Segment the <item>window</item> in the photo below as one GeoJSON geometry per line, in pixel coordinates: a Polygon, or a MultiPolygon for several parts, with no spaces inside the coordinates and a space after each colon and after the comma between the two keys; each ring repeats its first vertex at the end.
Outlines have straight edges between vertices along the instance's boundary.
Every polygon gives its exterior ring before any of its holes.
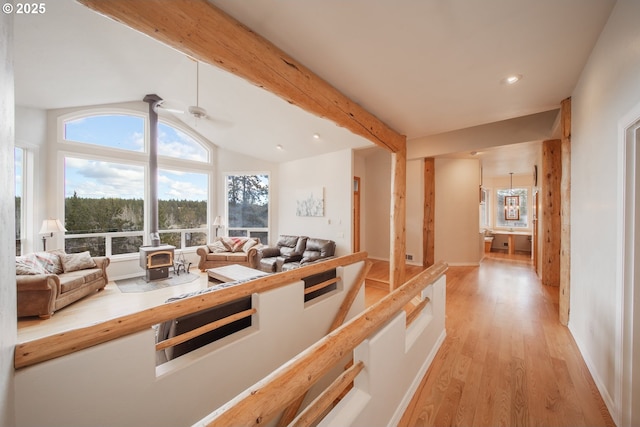
{"type": "MultiPolygon", "coordinates": [[[[138,253],[139,247],[145,244],[145,236],[149,236],[148,225],[150,221],[147,203],[149,180],[147,165],[149,161],[148,148],[147,118],[143,115],[122,113],[114,114],[101,112],[94,115],[75,116],[61,121],[62,143],[74,142],[65,147],[64,166],[65,228],[65,249],[69,254],[89,250],[93,256],[111,256],[138,253]],[[91,144],[108,150],[79,148],[80,144],[91,144]]],[[[158,224],[162,242],[180,249],[206,244],[208,233],[209,176],[211,168],[209,151],[205,143],[199,141],[188,133],[166,122],[158,123],[158,224]]]]}
{"type": "Polygon", "coordinates": [[[158,184],[159,188],[158,204],[159,218],[159,228],[166,231],[161,233],[161,242],[180,248],[203,245],[207,243],[207,235],[206,231],[207,223],[208,174],[163,170],[159,170],[158,184]]]}
{"type": "Polygon", "coordinates": [[[496,227],[507,228],[529,228],[528,217],[528,188],[514,188],[512,189],[498,189],[496,193],[497,198],[496,203],[496,212],[495,221],[496,227]],[[507,220],[505,213],[505,196],[518,196],[519,206],[517,207],[519,211],[519,219],[515,220],[507,220]]]}
{"type": "Polygon", "coordinates": [[[256,174],[252,175],[228,175],[226,179],[227,219],[229,236],[237,236],[258,237],[262,243],[268,243],[269,239],[268,221],[269,215],[269,176],[265,174],[256,174]]]}
{"type": "Polygon", "coordinates": [[[144,126],[144,118],[140,116],[113,114],[115,115],[103,114],[69,120],[64,122],[64,140],[97,145],[116,149],[140,152],[145,151],[144,138],[145,133],[144,126]]]}
{"type": "Polygon", "coordinates": [[[25,154],[23,149],[15,146],[14,153],[14,163],[15,185],[15,228],[16,250],[16,256],[20,256],[22,253],[22,234],[24,223],[23,215],[24,187],[24,160],[25,154]]]}
{"type": "Polygon", "coordinates": [[[65,250],[68,254],[89,250],[93,256],[115,255],[136,252],[143,243],[144,229],[144,193],[145,183],[143,166],[70,157],[65,157],[65,227],[67,231],[65,250]]]}
{"type": "Polygon", "coordinates": [[[161,156],[173,157],[181,159],[202,162],[208,162],[208,151],[198,142],[190,136],[176,128],[164,123],[158,122],[158,154],[161,156]]]}

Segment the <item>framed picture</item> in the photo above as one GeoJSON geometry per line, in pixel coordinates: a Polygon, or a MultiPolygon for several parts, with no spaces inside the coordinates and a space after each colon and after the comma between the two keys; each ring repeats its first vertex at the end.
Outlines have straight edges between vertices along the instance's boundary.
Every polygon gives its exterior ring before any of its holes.
{"type": "Polygon", "coordinates": [[[505,196],[505,220],[520,220],[519,209],[519,196],[505,196]]]}
{"type": "Polygon", "coordinates": [[[324,187],[317,187],[298,191],[296,195],[296,216],[315,217],[320,217],[324,216],[324,187]]]}

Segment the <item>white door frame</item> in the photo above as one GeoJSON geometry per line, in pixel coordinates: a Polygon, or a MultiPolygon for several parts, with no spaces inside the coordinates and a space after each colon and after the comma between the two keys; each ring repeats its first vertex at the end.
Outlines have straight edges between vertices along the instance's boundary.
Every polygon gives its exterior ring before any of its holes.
{"type": "Polygon", "coordinates": [[[636,285],[640,286],[640,268],[635,268],[640,262],[640,220],[640,175],[637,170],[640,165],[640,103],[618,123],[620,147],[619,151],[618,196],[618,258],[617,275],[618,281],[616,295],[619,316],[616,327],[616,338],[617,418],[617,425],[640,425],[640,393],[633,391],[633,384],[640,384],[640,373],[634,370],[634,362],[640,369],[640,340],[634,340],[635,331],[640,331],[640,302],[634,302],[635,296],[640,290],[636,285]]]}

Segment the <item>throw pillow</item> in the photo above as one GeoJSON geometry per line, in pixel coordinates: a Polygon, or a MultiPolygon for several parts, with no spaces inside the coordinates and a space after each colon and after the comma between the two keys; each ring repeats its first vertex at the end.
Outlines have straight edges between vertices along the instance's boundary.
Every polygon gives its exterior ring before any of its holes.
{"type": "Polygon", "coordinates": [[[47,274],[47,272],[37,260],[34,254],[30,254],[25,256],[16,256],[16,275],[28,275],[47,274]]]}
{"type": "Polygon", "coordinates": [[[208,245],[209,249],[212,253],[215,253],[228,252],[229,250],[224,244],[221,240],[218,240],[208,245]]]}
{"type": "Polygon", "coordinates": [[[250,248],[254,247],[257,243],[257,241],[249,237],[242,247],[242,251],[246,253],[248,252],[250,248]]]}
{"type": "Polygon", "coordinates": [[[245,237],[224,237],[222,240],[227,247],[228,247],[231,252],[239,252],[243,250],[243,247],[247,240],[247,238],[245,237]]]}
{"type": "Polygon", "coordinates": [[[73,254],[67,254],[60,257],[61,259],[62,265],[65,273],[90,268],[94,268],[97,266],[92,258],[89,251],[85,251],[85,252],[73,254]]]}
{"type": "Polygon", "coordinates": [[[34,254],[36,259],[46,272],[53,274],[59,274],[63,273],[63,268],[61,262],[60,255],[67,255],[61,250],[53,250],[55,251],[39,252],[34,254]]]}

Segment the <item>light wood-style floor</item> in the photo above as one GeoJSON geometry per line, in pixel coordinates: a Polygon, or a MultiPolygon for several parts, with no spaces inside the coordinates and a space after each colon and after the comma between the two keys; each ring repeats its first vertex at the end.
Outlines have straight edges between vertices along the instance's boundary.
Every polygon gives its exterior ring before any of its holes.
{"type": "Polygon", "coordinates": [[[478,267],[450,267],[447,273],[446,320],[447,337],[415,394],[399,425],[404,426],[610,426],[615,425],[567,328],[558,322],[558,288],[541,285],[528,257],[490,253],[478,267]]]}

